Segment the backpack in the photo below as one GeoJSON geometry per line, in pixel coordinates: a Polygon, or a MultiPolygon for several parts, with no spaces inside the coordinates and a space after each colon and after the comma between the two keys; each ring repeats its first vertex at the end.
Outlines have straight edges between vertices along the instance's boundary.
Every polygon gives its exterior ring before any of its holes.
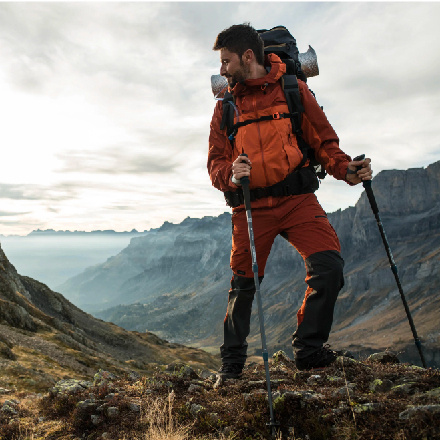
{"type": "MultiPolygon", "coordinates": [[[[282,78],[282,85],[284,90],[289,111],[285,116],[290,117],[292,125],[292,131],[296,137],[298,145],[303,155],[303,160],[296,169],[301,169],[308,159],[319,179],[324,179],[327,173],[321,165],[315,158],[314,151],[305,141],[302,136],[301,121],[301,116],[304,111],[300,96],[297,78],[307,83],[307,78],[302,70],[299,58],[299,51],[296,44],[296,40],[284,26],[278,26],[268,30],[257,30],[263,40],[265,54],[272,53],[276,54],[285,63],[287,68],[285,73],[282,78]]],[[[233,143],[237,131],[240,127],[256,121],[254,120],[242,122],[234,124],[234,116],[235,108],[231,92],[225,92],[223,100],[223,111],[222,120],[220,128],[224,129],[226,126],[228,139],[233,143]]],[[[272,117],[261,117],[258,121],[267,119],[272,117]]]]}

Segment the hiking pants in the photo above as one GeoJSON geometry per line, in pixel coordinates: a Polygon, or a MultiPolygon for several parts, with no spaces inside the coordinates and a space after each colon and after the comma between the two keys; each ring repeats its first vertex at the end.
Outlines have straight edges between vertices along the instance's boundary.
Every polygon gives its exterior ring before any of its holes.
{"type": "MultiPolygon", "coordinates": [[[[325,213],[313,193],[309,194],[272,199],[272,206],[252,210],[253,227],[260,283],[263,279],[265,266],[275,237],[280,234],[292,244],[304,259],[307,275],[305,280],[308,285],[303,303],[297,314],[297,328],[293,336],[293,347],[296,359],[306,357],[319,349],[328,339],[333,319],[334,306],[339,292],[343,285],[343,260],[340,254],[340,246],[338,238],[325,213]]],[[[246,215],[245,209],[234,209],[232,217],[233,234],[232,239],[231,266],[233,274],[224,324],[224,342],[220,348],[223,363],[245,363],[247,355],[247,344],[246,339],[250,331],[250,322],[252,306],[255,290],[246,215]]]]}

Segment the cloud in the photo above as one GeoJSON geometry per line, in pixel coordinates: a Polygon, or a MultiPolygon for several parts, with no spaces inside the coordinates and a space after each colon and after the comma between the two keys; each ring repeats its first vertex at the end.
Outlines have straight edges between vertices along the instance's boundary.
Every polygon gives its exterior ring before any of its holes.
{"type": "MultiPolygon", "coordinates": [[[[435,51],[440,32],[437,22],[440,3],[277,2],[270,8],[263,8],[261,2],[95,2],[27,3],[0,3],[0,82],[2,129],[0,133],[0,143],[5,146],[0,165],[0,197],[8,200],[10,212],[33,212],[29,227],[43,223],[45,228],[69,229],[69,224],[81,222],[83,229],[141,229],[158,226],[166,220],[177,222],[189,216],[215,215],[226,209],[221,192],[212,188],[206,169],[209,128],[214,102],[210,88],[210,76],[219,71],[219,56],[211,49],[218,32],[232,24],[248,21],[258,29],[285,24],[296,38],[300,51],[304,52],[310,44],[317,52],[321,75],[308,81],[341,140],[341,148],[352,156],[363,153],[372,158],[375,174],[386,168],[405,168],[426,165],[439,157],[440,145],[437,123],[440,107],[440,84],[437,80],[440,63],[435,51]]],[[[354,204],[361,191],[327,177],[317,194],[328,211],[354,204]]]]}
{"type": "Polygon", "coordinates": [[[47,187],[38,185],[18,184],[4,184],[0,183],[0,199],[39,201],[44,200],[57,202],[74,198],[76,192],[75,187],[61,184],[53,187],[47,187]]]}
{"type": "Polygon", "coordinates": [[[29,211],[27,212],[16,212],[0,211],[0,217],[11,217],[25,215],[30,213],[29,211]]]}
{"type": "Polygon", "coordinates": [[[61,173],[88,173],[93,174],[97,173],[102,174],[135,174],[139,175],[146,174],[154,174],[173,173],[178,164],[172,157],[168,157],[162,152],[158,154],[150,153],[147,151],[143,153],[134,148],[124,145],[117,147],[111,147],[103,151],[80,150],[78,151],[68,151],[58,154],[63,164],[60,170],[61,173]]]}

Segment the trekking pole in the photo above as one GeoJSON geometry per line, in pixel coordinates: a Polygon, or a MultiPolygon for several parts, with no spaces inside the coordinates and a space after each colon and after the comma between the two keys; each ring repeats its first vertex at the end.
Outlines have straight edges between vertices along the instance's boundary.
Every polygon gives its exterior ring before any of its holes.
{"type": "MultiPolygon", "coordinates": [[[[402,301],[404,306],[414,339],[416,347],[418,351],[424,368],[427,368],[424,356],[422,350],[421,342],[418,337],[414,323],[400,282],[396,265],[390,248],[388,242],[381,220],[378,207],[376,201],[371,185],[371,180],[363,180],[363,186],[365,190],[372,210],[376,219],[383,242],[385,247],[392,271],[394,275],[402,301]]],[[[366,156],[363,154],[354,158],[353,161],[363,160],[366,156]]],[[[362,166],[358,166],[357,169],[360,170],[362,166]]]]}
{"type": "MultiPolygon", "coordinates": [[[[254,279],[259,319],[262,348],[262,355],[264,362],[267,386],[268,397],[270,416],[270,422],[266,425],[270,426],[272,435],[275,437],[276,433],[276,428],[279,424],[274,418],[270,378],[266,340],[264,325],[264,320],[260,290],[260,286],[258,274],[258,269],[252,220],[249,184],[249,177],[245,176],[240,179],[240,183],[242,187],[247,220],[252,262],[252,268],[254,279]]],[[[241,156],[247,156],[244,152],[241,156]]]]}

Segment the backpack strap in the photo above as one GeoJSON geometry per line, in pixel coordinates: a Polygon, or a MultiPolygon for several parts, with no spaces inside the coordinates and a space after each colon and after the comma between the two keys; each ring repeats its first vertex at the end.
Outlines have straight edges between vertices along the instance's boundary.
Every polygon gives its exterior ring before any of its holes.
{"type": "Polygon", "coordinates": [[[295,134],[302,135],[301,122],[301,117],[304,110],[301,100],[297,78],[295,75],[284,75],[282,78],[282,87],[284,91],[287,103],[291,116],[290,118],[292,122],[292,130],[295,134]]]}
{"type": "Polygon", "coordinates": [[[302,118],[302,114],[304,113],[304,109],[300,95],[298,81],[296,75],[285,74],[282,78],[282,85],[289,110],[292,127],[292,130],[296,137],[298,145],[302,153],[303,157],[297,168],[298,169],[302,168],[309,158],[309,152],[311,149],[304,140],[301,126],[302,118]]]}
{"type": "Polygon", "coordinates": [[[311,165],[321,167],[321,170],[316,173],[321,180],[325,177],[326,173],[316,159],[312,148],[307,144],[303,138],[303,134],[301,126],[302,116],[304,109],[300,95],[298,81],[296,75],[286,74],[282,78],[282,85],[289,110],[292,126],[292,130],[296,137],[298,145],[303,155],[303,159],[296,169],[301,169],[308,159],[311,165]]]}
{"type": "Polygon", "coordinates": [[[222,103],[223,103],[223,107],[222,120],[220,126],[221,131],[226,127],[227,131],[227,135],[233,147],[233,142],[234,138],[233,134],[234,130],[234,116],[235,108],[234,97],[228,90],[224,95],[222,103]]]}

